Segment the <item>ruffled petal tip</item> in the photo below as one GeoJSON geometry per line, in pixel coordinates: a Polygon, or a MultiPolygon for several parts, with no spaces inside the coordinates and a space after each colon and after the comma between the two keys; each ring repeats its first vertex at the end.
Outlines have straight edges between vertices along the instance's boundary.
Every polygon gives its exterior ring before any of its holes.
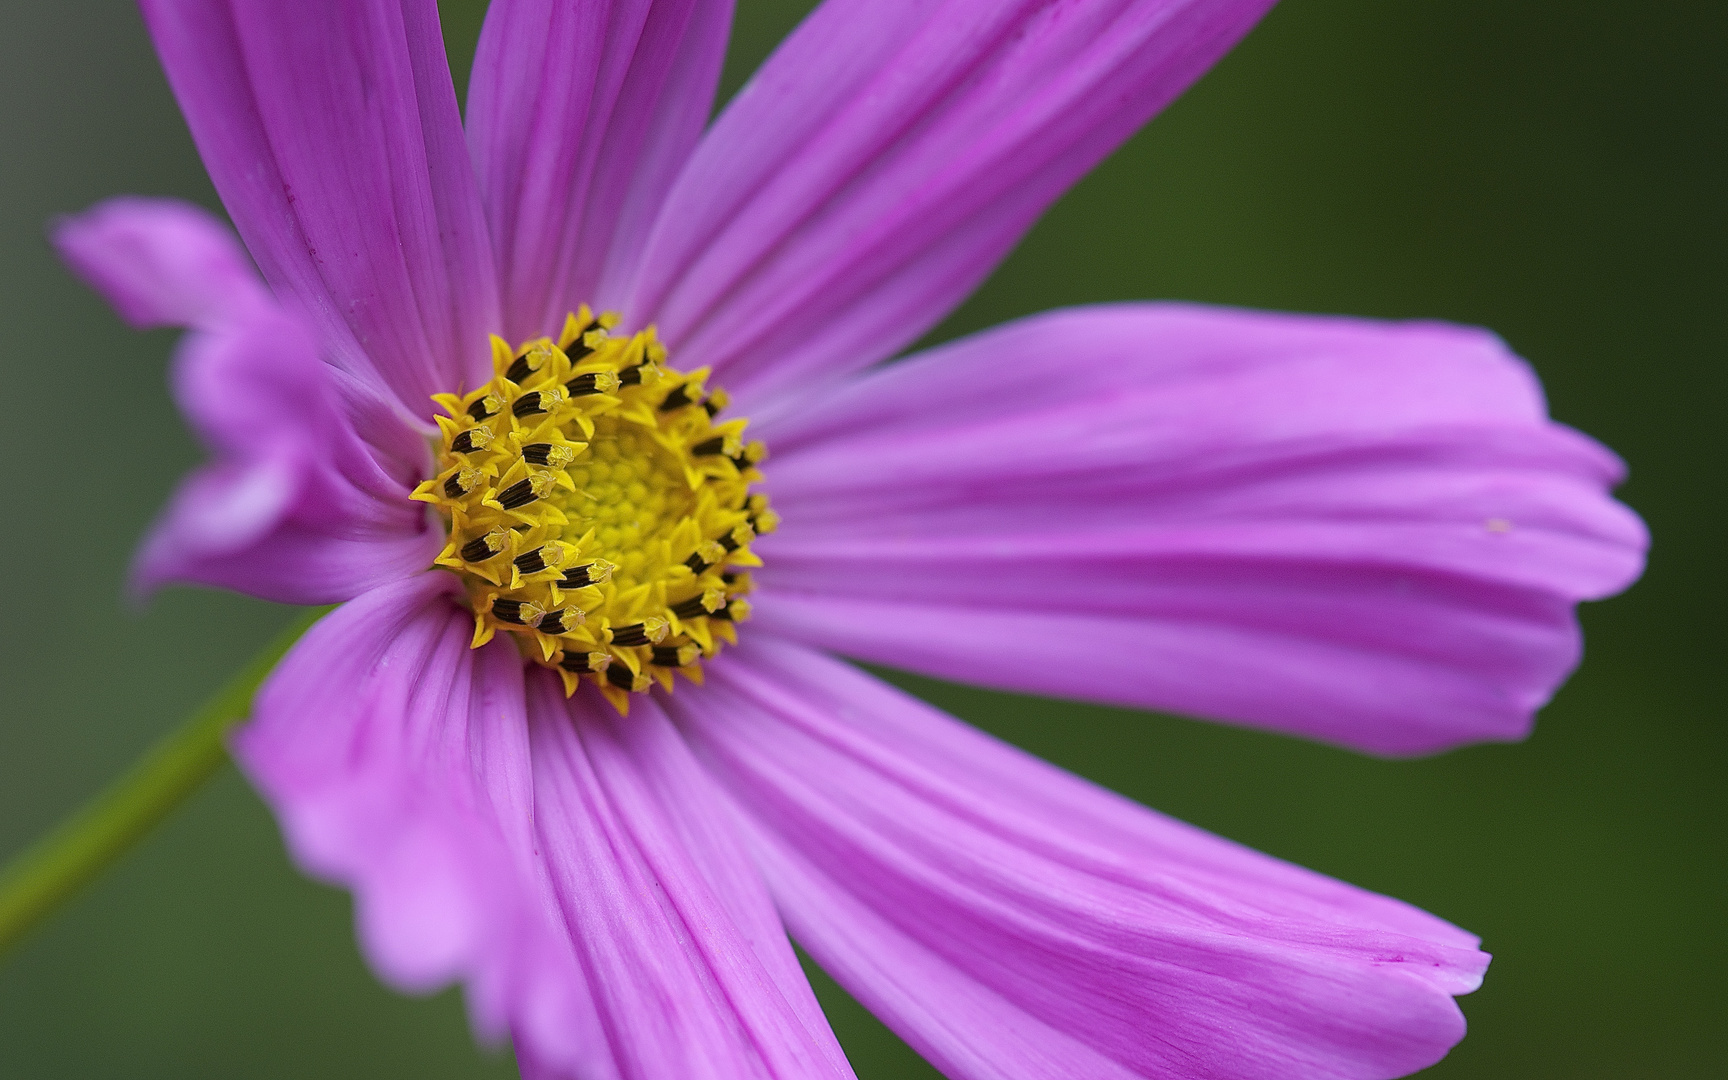
{"type": "Polygon", "coordinates": [[[175,397],[215,459],[186,480],[148,536],[135,562],[129,585],[136,600],[169,581],[226,587],[285,603],[329,603],[423,568],[437,554],[438,539],[400,481],[386,474],[356,433],[316,345],[300,320],[278,306],[255,276],[233,235],[205,210],[167,199],[114,199],[56,225],[55,242],[71,266],[106,296],[129,321],[140,326],[180,325],[191,329],[177,350],[171,378],[175,397]]]}
{"type": "Polygon", "coordinates": [[[295,646],[262,688],[252,720],[233,737],[236,758],[277,813],[295,860],[310,873],[353,889],[362,950],[379,975],[400,989],[420,993],[461,979],[480,1036],[512,1038],[525,1075],[538,1077],[697,1076],[848,1080],[850,1074],[718,793],[665,718],[646,698],[625,722],[591,690],[567,702],[557,681],[542,671],[525,681],[521,655],[508,641],[470,649],[471,614],[459,605],[454,577],[437,571],[370,591],[324,618],[295,646]]]}
{"type": "Polygon", "coordinates": [[[945,1074],[958,1080],[1031,1080],[1048,1077],[1380,1080],[1405,1075],[1438,1061],[1465,1031],[1453,996],[1475,989],[1488,962],[1475,937],[1417,909],[1261,855],[1145,809],[1006,746],[843,664],[759,633],[715,664],[705,691],[672,699],[672,716],[741,810],[770,888],[795,937],[835,978],[945,1074]]]}
{"type": "Polygon", "coordinates": [[[1533,373],[1493,335],[1467,327],[1262,313],[1176,304],[1127,304],[1054,312],[1001,327],[849,381],[766,428],[782,530],[762,542],[760,622],[847,654],[955,680],[1235,721],[1391,755],[1428,753],[1475,741],[1519,739],[1581,655],[1574,605],[1622,590],[1641,572],[1647,535],[1638,517],[1608,495],[1624,468],[1606,448],[1549,420],[1533,373]]]}

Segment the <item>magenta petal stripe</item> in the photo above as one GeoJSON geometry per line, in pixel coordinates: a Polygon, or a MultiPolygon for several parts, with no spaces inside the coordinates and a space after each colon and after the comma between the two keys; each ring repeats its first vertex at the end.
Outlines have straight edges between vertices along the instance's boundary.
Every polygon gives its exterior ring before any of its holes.
{"type": "Polygon", "coordinates": [[[213,585],[287,603],[335,602],[425,567],[441,546],[401,483],[385,474],[349,425],[339,394],[307,331],[269,297],[230,232],[207,213],[187,204],[161,199],[119,198],[58,223],[53,239],[66,260],[135,325],[192,327],[178,347],[171,376],[174,395],[214,459],[187,478],[143,545],[133,568],[133,588],[145,592],[171,581],[213,585]]]}
{"type": "Polygon", "coordinates": [[[1208,68],[1271,6],[1270,0],[1087,0],[1059,5],[1035,0],[828,0],[781,46],[711,128],[670,195],[649,242],[640,280],[622,307],[631,321],[658,322],[662,336],[686,364],[713,366],[719,379],[748,410],[768,391],[882,360],[921,335],[977,284],[1052,200],[1208,68]]]}
{"type": "Polygon", "coordinates": [[[471,79],[465,122],[496,247],[505,300],[505,329],[512,342],[558,331],[565,314],[583,303],[614,301],[618,288],[605,283],[633,275],[649,224],[709,118],[732,15],[731,0],[610,0],[579,4],[553,0],[498,0],[490,5],[471,79]]]}
{"type": "Polygon", "coordinates": [[[151,328],[166,326],[211,329],[223,325],[268,298],[246,255],[229,231],[201,208],[174,200],[129,196],[110,198],[82,213],[58,220],[51,235],[60,256],[134,327],[151,328]]]}
{"type": "Polygon", "coordinates": [[[524,1075],[714,1078],[774,1078],[778,1080],[844,1080],[852,1076],[795,958],[765,888],[742,847],[726,804],[659,709],[645,699],[625,719],[591,691],[566,702],[558,681],[542,670],[531,676],[529,710],[534,767],[536,847],[568,936],[574,942],[605,1033],[606,1061],[573,1059],[569,1074],[553,1069],[531,1052],[524,1075]]]}
{"type": "Polygon", "coordinates": [[[553,680],[524,681],[520,653],[504,640],[471,650],[472,616],[455,601],[460,588],[448,574],[429,573],[376,589],[342,607],[313,627],[266,682],[251,722],[234,737],[235,756],[277,811],[294,857],[307,871],[354,889],[359,936],[370,963],[390,983],[413,992],[465,980],[475,1025],[484,1038],[511,1036],[526,1075],[586,1080],[648,1076],[846,1080],[850,1075],[723,804],[681,740],[650,704],[623,722],[598,699],[567,703],[553,680]]]}
{"type": "Polygon", "coordinates": [[[1054,1080],[1059,1077],[1369,1080],[1403,1075],[1434,1062],[1464,1034],[1453,996],[1476,988],[1487,962],[1474,937],[1418,910],[1239,847],[1117,797],[994,740],[839,662],[759,633],[715,665],[707,688],[671,700],[667,709],[750,821],[759,860],[793,935],[834,977],[954,1080],[1054,1080]]]}
{"type": "Polygon", "coordinates": [[[1058,312],[1012,324],[856,379],[763,431],[778,453],[771,466],[782,531],[762,542],[760,622],[850,655],[962,681],[1228,719],[1390,754],[1423,753],[1474,740],[1518,738],[1579,657],[1575,602],[1615,593],[1639,574],[1646,537],[1638,518],[1607,495],[1623,468],[1605,448],[1548,420],[1531,373],[1490,334],[1459,327],[1265,314],[1181,305],[1124,305],[1058,312]]]}
{"type": "MultiPolygon", "coordinates": [[[[250,720],[232,739],[237,761],[275,809],[295,859],[309,872],[353,888],[361,943],[375,971],[399,988],[424,992],[456,979],[475,979],[473,999],[482,1031],[494,1038],[506,1032],[513,987],[531,983],[532,965],[554,966],[561,953],[548,921],[540,920],[518,866],[531,850],[532,783],[519,656],[506,642],[470,651],[471,618],[456,605],[450,576],[424,573],[371,591],[325,617],[301,639],[263,685],[250,720]]],[[[575,971],[567,947],[562,952],[567,973],[575,971]]]]}
{"type": "Polygon", "coordinates": [[[255,3],[244,0],[142,0],[143,13],[169,78],[217,190],[259,267],[285,304],[301,307],[318,331],[327,358],[380,384],[413,416],[430,417],[430,394],[479,384],[489,375],[486,334],[499,328],[497,288],[488,236],[443,49],[434,0],[297,0],[293,3],[255,3]]]}

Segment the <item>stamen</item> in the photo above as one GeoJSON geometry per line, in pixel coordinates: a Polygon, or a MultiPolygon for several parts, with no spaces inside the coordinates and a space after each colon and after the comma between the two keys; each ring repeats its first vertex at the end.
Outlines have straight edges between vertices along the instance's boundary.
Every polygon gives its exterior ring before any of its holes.
{"type": "Polygon", "coordinates": [[[516,557],[513,561],[515,566],[524,574],[532,574],[561,565],[565,557],[564,549],[559,544],[548,544],[534,549],[516,557]]]}
{"type": "Polygon", "coordinates": [[[713,437],[698,443],[691,448],[691,452],[697,456],[708,456],[723,455],[729,457],[734,457],[741,454],[742,448],[736,435],[727,434],[713,437]]]}
{"type": "Polygon", "coordinates": [[[669,610],[681,619],[689,619],[707,615],[723,607],[726,602],[724,592],[717,588],[711,588],[698,595],[672,606],[669,610]]]}
{"type": "Polygon", "coordinates": [[[746,620],[750,615],[752,608],[748,601],[741,599],[736,599],[717,611],[711,613],[709,618],[729,622],[741,622],[746,620]]]}
{"type": "Polygon", "coordinates": [[[596,562],[574,567],[566,571],[561,581],[562,587],[573,589],[604,583],[611,578],[614,566],[603,561],[596,562]]]}
{"type": "Polygon", "coordinates": [[[549,612],[541,619],[537,626],[540,633],[557,636],[574,629],[585,622],[585,613],[578,609],[564,608],[549,612]]]}
{"type": "Polygon", "coordinates": [[[606,671],[611,662],[611,658],[606,652],[567,652],[561,655],[557,665],[564,670],[576,674],[597,673],[606,671]]]}
{"type": "Polygon", "coordinates": [[[586,344],[586,338],[589,333],[597,329],[599,325],[596,320],[589,320],[577,333],[570,345],[566,346],[564,350],[572,363],[578,362],[595,352],[595,348],[586,344]]]}
{"type": "Polygon", "coordinates": [[[549,390],[529,392],[518,399],[512,407],[512,412],[518,419],[549,412],[569,396],[561,386],[549,390]]]}
{"type": "Polygon", "coordinates": [[[514,383],[521,384],[529,375],[543,369],[553,358],[552,350],[543,342],[532,347],[515,360],[505,375],[506,379],[514,383]]]}
{"type": "Polygon", "coordinates": [[[570,464],[576,457],[575,451],[570,446],[548,443],[534,443],[522,447],[522,457],[524,461],[537,466],[546,466],[556,469],[561,469],[570,464]]]}
{"type": "Polygon", "coordinates": [[[665,367],[669,356],[652,329],[614,337],[620,316],[583,309],[567,318],[558,335],[517,345],[492,337],[493,380],[466,395],[438,394],[443,445],[437,472],[414,489],[413,498],[437,506],[452,536],[436,563],[464,580],[475,618],[473,643],[479,647],[508,631],[526,661],[557,671],[568,694],[585,684],[625,712],[631,695],[658,686],[670,691],[679,675],[700,682],[702,661],[737,640],[734,625],[749,614],[751,542],[775,522],[765,497],[750,490],[766,450],[743,439],[744,419],[711,422],[729,403],[723,390],[705,388],[706,370],[687,374],[665,367]]]}
{"type": "Polygon", "coordinates": [[[684,565],[696,574],[701,574],[710,567],[720,562],[726,556],[726,549],[714,541],[707,541],[698,547],[696,552],[686,559],[684,565]]]}
{"type": "Polygon", "coordinates": [[[631,672],[629,668],[621,664],[608,665],[605,671],[605,677],[608,683],[620,689],[631,692],[646,692],[653,683],[648,676],[631,672]]]}
{"type": "Polygon", "coordinates": [[[450,449],[456,453],[467,454],[483,451],[494,441],[495,436],[488,427],[475,427],[463,431],[452,440],[450,449]]]}
{"type": "Polygon", "coordinates": [[[658,643],[665,638],[669,627],[665,620],[655,617],[651,617],[641,622],[615,628],[610,631],[610,644],[624,646],[640,646],[658,643]]]}
{"type": "Polygon", "coordinates": [[[443,486],[445,495],[450,498],[459,498],[474,490],[483,479],[483,474],[479,469],[469,468],[461,469],[446,479],[443,486]]]}
{"type": "Polygon", "coordinates": [[[465,544],[460,550],[460,555],[464,561],[472,563],[484,562],[508,547],[508,534],[503,529],[495,529],[490,532],[465,544]]]}
{"type": "Polygon", "coordinates": [[[494,393],[487,395],[476,401],[468,407],[467,413],[469,417],[476,421],[482,421],[501,412],[504,405],[503,399],[498,395],[494,393]]]}
{"type": "Polygon", "coordinates": [[[513,511],[545,497],[555,483],[547,473],[533,475],[514,484],[499,494],[497,502],[504,509],[513,511]]]}
{"type": "Polygon", "coordinates": [[[597,394],[609,394],[620,386],[620,376],[611,372],[591,372],[573,378],[563,385],[571,398],[597,394]]]}
{"type": "Polygon", "coordinates": [[[650,663],[657,666],[678,668],[688,666],[700,655],[700,650],[693,642],[678,646],[657,646],[652,649],[650,663]]]}
{"type": "Polygon", "coordinates": [[[547,615],[546,609],[531,601],[499,597],[493,601],[490,614],[504,622],[531,627],[538,627],[547,615]]]}
{"type": "Polygon", "coordinates": [[[695,403],[696,399],[690,396],[691,383],[684,383],[673,389],[666,397],[658,407],[660,412],[670,412],[688,405],[695,403]]]}
{"type": "Polygon", "coordinates": [[[719,539],[718,543],[727,552],[734,552],[754,539],[754,531],[748,523],[741,523],[728,533],[719,539]]]}

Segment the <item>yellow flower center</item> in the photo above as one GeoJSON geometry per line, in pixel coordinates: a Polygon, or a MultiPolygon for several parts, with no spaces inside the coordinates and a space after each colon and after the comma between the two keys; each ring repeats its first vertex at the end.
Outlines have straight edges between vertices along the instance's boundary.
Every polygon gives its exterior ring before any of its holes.
{"type": "Polygon", "coordinates": [[[700,662],[736,639],[734,625],[749,615],[750,567],[761,565],[749,543],[777,523],[765,495],[748,491],[766,451],[760,442],[743,442],[744,419],[715,422],[727,399],[723,391],[705,389],[706,368],[685,374],[670,369],[653,327],[629,337],[612,336],[616,315],[593,316],[586,306],[568,318],[559,339],[539,338],[514,349],[493,337],[495,378],[467,395],[436,394],[442,442],[438,473],[418,487],[412,497],[435,505],[447,523],[450,539],[436,562],[463,578],[475,616],[475,648],[504,631],[513,634],[527,657],[561,673],[568,694],[588,679],[624,713],[631,693],[645,692],[657,682],[671,691],[674,671],[700,682],[700,662]]]}

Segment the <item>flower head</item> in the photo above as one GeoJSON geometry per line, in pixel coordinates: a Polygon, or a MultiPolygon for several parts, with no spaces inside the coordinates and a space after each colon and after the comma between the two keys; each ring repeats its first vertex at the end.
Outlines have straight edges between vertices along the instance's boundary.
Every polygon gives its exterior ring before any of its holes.
{"type": "Polygon", "coordinates": [[[362,947],[381,976],[408,990],[464,980],[480,1034],[513,1039],[526,1075],[555,1077],[848,1076],[785,933],[949,1076],[1396,1077],[1437,1060],[1463,1033],[1453,996],[1475,988],[1488,961],[1473,936],[1425,913],[1230,844],[1130,803],[1002,745],[825,654],[830,651],[986,685],[1188,712],[1395,754],[1519,736],[1579,655],[1573,604],[1622,589],[1641,568],[1642,525],[1606,494],[1622,467],[1604,448],[1548,420],[1535,379],[1494,337],[1478,330],[1143,303],[1054,311],[883,366],[971,290],[1055,196],[1207,68],[1270,6],[1268,0],[827,0],[709,126],[731,8],[710,0],[494,0],[482,36],[463,125],[430,0],[144,0],[145,17],[204,159],[260,277],[219,223],[183,204],[120,198],[61,225],[61,251],[134,324],[190,327],[174,365],[175,394],[215,456],[178,493],[138,557],[138,586],[200,581],[292,603],[338,603],[268,680],[234,749],[307,870],[354,888],[362,947]]]}

